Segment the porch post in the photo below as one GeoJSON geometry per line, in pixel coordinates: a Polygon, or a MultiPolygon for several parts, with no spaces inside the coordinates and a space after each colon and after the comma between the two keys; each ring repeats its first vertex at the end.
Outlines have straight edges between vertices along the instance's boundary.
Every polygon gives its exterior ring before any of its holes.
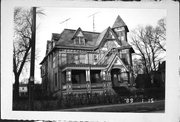
{"type": "Polygon", "coordinates": [[[134,84],[134,80],[133,69],[132,59],[132,55],[130,51],[129,52],[129,58],[130,66],[129,71],[130,79],[129,79],[130,81],[130,85],[133,85],[134,84]]]}
{"type": "Polygon", "coordinates": [[[111,77],[111,73],[108,71],[106,71],[106,82],[107,90],[110,94],[112,90],[112,84],[111,77]]]}
{"type": "Polygon", "coordinates": [[[107,91],[107,87],[106,89],[107,86],[106,79],[107,81],[106,76],[106,72],[103,70],[101,70],[101,74],[100,72],[103,84],[104,92],[105,94],[107,91]]]}
{"type": "Polygon", "coordinates": [[[72,90],[72,86],[71,75],[71,70],[66,70],[66,81],[67,91],[67,95],[69,92],[70,94],[72,90]]]}
{"type": "Polygon", "coordinates": [[[87,70],[86,71],[86,80],[87,92],[90,93],[91,92],[91,88],[90,75],[90,69],[89,69],[87,70]]]}
{"type": "Polygon", "coordinates": [[[107,71],[107,80],[110,81],[111,81],[111,73],[107,71]]]}

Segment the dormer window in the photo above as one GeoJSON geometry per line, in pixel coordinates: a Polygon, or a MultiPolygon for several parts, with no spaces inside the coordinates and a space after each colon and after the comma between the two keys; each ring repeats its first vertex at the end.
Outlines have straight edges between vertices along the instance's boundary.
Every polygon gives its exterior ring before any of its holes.
{"type": "Polygon", "coordinates": [[[115,28],[115,30],[118,36],[118,39],[123,40],[125,40],[125,28],[123,27],[118,27],[120,28],[115,28]]]}
{"type": "Polygon", "coordinates": [[[79,31],[75,37],[74,42],[75,45],[85,45],[85,41],[83,33],[80,31],[79,31]]]}
{"type": "Polygon", "coordinates": [[[82,28],[78,28],[75,32],[73,36],[75,46],[76,45],[85,45],[85,40],[83,32],[81,29],[82,28]]]}
{"type": "Polygon", "coordinates": [[[76,37],[74,41],[74,44],[77,45],[85,45],[85,39],[82,37],[76,37]]]}

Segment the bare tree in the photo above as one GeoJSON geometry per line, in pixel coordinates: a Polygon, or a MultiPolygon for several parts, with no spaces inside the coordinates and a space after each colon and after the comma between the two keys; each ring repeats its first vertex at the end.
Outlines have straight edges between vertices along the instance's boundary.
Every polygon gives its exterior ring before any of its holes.
{"type": "Polygon", "coordinates": [[[140,59],[136,58],[134,58],[133,61],[133,70],[135,77],[139,74],[142,74],[144,71],[143,64],[142,66],[142,61],[140,59]]]}
{"type": "MultiPolygon", "coordinates": [[[[14,98],[17,99],[18,99],[19,95],[19,79],[24,67],[26,63],[30,61],[30,52],[31,48],[32,32],[32,12],[31,8],[27,9],[23,8],[15,8],[14,11],[14,34],[13,47],[14,45],[13,52],[13,71],[15,79],[14,94],[14,98]]],[[[43,10],[40,10],[36,12],[39,14],[45,14],[41,11],[43,10]]]]}
{"type": "Polygon", "coordinates": [[[157,70],[157,66],[159,62],[160,61],[161,61],[163,57],[160,55],[162,54],[166,51],[165,46],[165,35],[166,27],[165,29],[164,19],[162,19],[158,21],[158,25],[155,27],[151,26],[141,27],[140,26],[136,29],[132,31],[132,35],[131,37],[132,43],[131,43],[136,50],[136,56],[137,54],[140,58],[145,69],[145,73],[149,75],[150,77],[150,74],[148,74],[152,71],[156,71],[157,70]]]}
{"type": "Polygon", "coordinates": [[[156,39],[156,43],[159,47],[160,48],[164,51],[166,51],[165,40],[166,42],[166,20],[167,19],[163,18],[159,20],[158,23],[157,28],[156,26],[155,30],[156,38],[155,36],[156,39]]]}

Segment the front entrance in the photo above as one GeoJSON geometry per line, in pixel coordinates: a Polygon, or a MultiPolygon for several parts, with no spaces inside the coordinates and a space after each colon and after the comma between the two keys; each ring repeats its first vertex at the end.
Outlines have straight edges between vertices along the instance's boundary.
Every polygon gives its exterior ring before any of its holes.
{"type": "Polygon", "coordinates": [[[120,76],[121,72],[121,70],[119,69],[112,69],[111,71],[111,75],[112,85],[115,87],[119,86],[119,82],[121,82],[120,76]]]}

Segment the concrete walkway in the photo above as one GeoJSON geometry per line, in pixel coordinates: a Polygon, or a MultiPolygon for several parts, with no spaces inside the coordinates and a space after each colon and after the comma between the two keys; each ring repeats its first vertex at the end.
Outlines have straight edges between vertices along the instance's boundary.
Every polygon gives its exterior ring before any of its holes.
{"type": "MultiPolygon", "coordinates": [[[[56,111],[77,111],[86,110],[99,108],[103,108],[116,107],[121,107],[121,106],[123,107],[128,106],[132,106],[132,107],[136,105],[142,105],[153,104],[153,103],[145,102],[141,103],[143,102],[137,102],[135,103],[131,103],[119,104],[105,105],[94,106],[86,107],[73,108],[69,109],[65,109],[55,110],[56,111]]],[[[158,101],[154,101],[154,103],[162,103],[164,102],[164,100],[160,100],[158,101]]]]}

